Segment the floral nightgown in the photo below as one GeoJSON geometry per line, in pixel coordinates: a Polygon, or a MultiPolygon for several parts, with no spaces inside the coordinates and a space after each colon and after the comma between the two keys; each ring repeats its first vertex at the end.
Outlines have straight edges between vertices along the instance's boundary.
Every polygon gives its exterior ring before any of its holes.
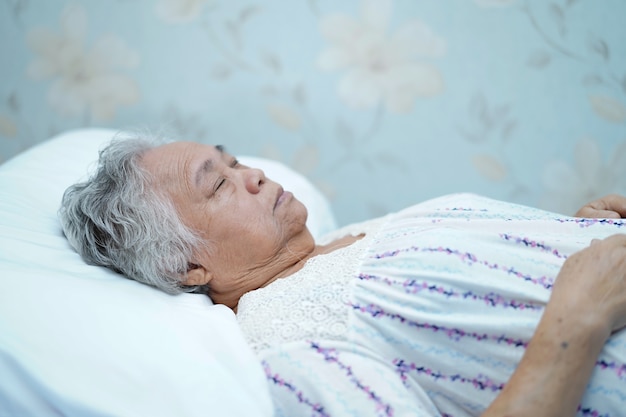
{"type": "MultiPolygon", "coordinates": [[[[365,237],[344,248],[310,259],[301,271],[243,296],[237,314],[242,330],[263,363],[279,416],[478,416],[500,392],[517,365],[542,314],[561,265],[569,255],[589,245],[591,239],[626,232],[626,221],[618,220],[574,218],[467,194],[458,194],[431,200],[382,218],[345,227],[324,238],[324,243],[345,235],[365,233],[365,237]]],[[[594,373],[579,409],[579,416],[626,416],[626,332],[622,331],[610,338],[597,362],[594,373]]]]}

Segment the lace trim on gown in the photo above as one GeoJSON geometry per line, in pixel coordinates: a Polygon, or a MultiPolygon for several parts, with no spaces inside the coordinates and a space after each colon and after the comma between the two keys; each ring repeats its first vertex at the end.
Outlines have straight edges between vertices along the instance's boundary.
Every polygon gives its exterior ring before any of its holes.
{"type": "Polygon", "coordinates": [[[363,256],[380,225],[384,223],[385,217],[373,221],[347,226],[323,237],[320,241],[324,244],[348,235],[356,236],[365,232],[364,237],[345,247],[309,259],[302,269],[289,276],[275,281],[267,286],[245,294],[239,301],[237,317],[241,328],[251,347],[257,352],[275,346],[288,342],[320,338],[335,340],[346,340],[346,333],[349,309],[350,283],[360,265],[363,256]]]}

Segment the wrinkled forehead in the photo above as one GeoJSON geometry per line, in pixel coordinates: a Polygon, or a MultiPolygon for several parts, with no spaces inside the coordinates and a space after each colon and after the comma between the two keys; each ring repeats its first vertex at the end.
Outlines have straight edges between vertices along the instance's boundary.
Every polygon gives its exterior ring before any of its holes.
{"type": "Polygon", "coordinates": [[[201,170],[209,169],[211,164],[221,156],[223,152],[222,147],[192,142],[173,142],[152,148],[144,153],[140,160],[140,165],[150,174],[151,183],[163,191],[179,191],[183,188],[187,189],[193,186],[195,174],[201,170]]]}

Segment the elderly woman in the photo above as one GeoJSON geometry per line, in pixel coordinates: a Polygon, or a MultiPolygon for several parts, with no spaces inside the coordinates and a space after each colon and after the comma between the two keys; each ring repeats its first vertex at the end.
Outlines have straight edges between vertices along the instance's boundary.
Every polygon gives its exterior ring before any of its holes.
{"type": "Polygon", "coordinates": [[[381,218],[344,228],[316,243],[306,227],[307,210],[294,196],[256,169],[242,165],[221,147],[185,142],[158,144],[136,138],[114,142],[101,153],[99,167],[92,178],[67,190],[59,213],[68,239],[87,262],[112,268],[126,276],[170,292],[200,291],[234,310],[249,341],[263,363],[275,397],[278,415],[439,416],[512,416],[621,415],[626,408],[626,334],[619,330],[626,326],[626,235],[618,234],[626,224],[626,199],[612,195],[582,208],[578,214],[597,219],[574,218],[470,195],[453,195],[429,201],[381,218]]]}

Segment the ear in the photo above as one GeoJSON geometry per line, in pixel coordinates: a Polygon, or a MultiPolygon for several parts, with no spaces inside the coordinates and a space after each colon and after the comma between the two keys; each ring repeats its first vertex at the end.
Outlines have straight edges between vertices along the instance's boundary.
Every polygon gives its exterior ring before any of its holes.
{"type": "Polygon", "coordinates": [[[202,265],[192,264],[186,274],[185,280],[183,282],[184,285],[189,286],[199,286],[208,284],[212,278],[212,274],[206,269],[202,265]]]}

